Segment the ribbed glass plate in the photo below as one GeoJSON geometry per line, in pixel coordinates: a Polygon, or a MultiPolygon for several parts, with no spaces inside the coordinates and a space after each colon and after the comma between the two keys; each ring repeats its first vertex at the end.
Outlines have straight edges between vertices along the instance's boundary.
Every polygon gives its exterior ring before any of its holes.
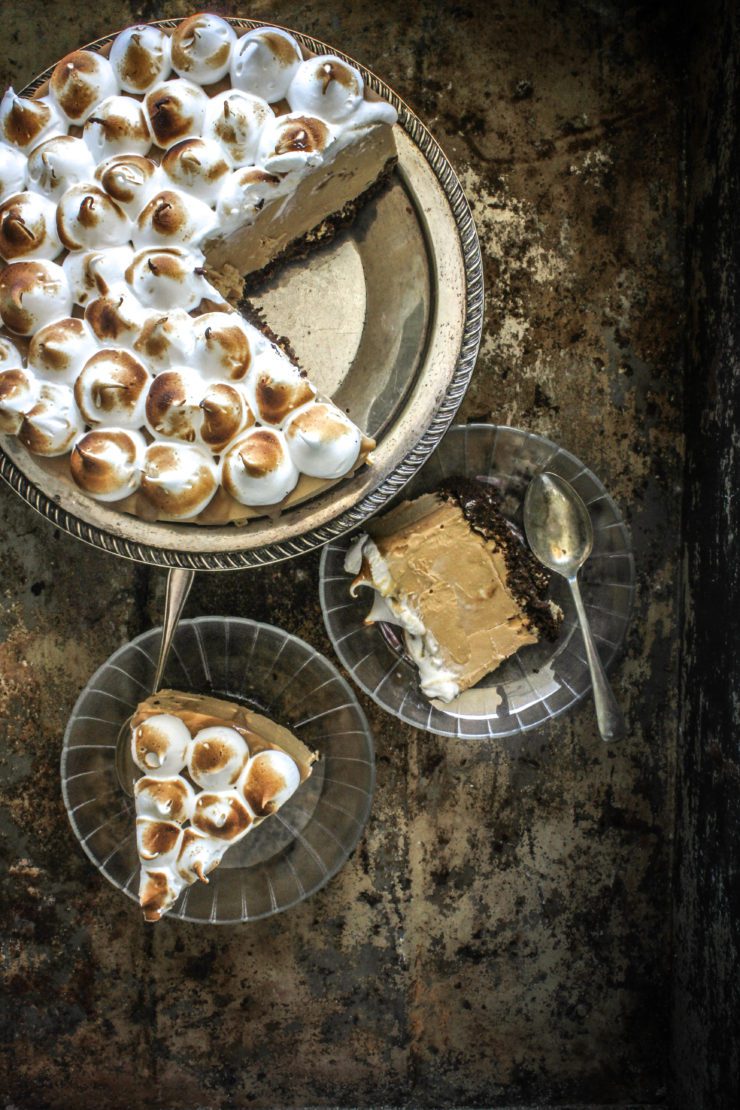
{"type": "MultiPolygon", "coordinates": [[[[355,695],[332,663],[303,641],[275,627],[240,618],[208,617],[180,622],[162,686],[210,694],[239,701],[289,727],[307,746],[321,755],[309,778],[280,810],[229,850],[206,884],[199,882],[186,889],[165,919],[224,924],[258,919],[286,910],[316,892],[340,869],[356,846],[369,814],[374,782],[373,738],[355,695]]],[[[121,647],[93,675],[76,703],[65,733],[61,763],[63,797],[73,829],[88,857],[117,889],[137,902],[139,870],[134,831],[134,803],[122,793],[115,772],[115,744],[120,725],[151,690],[161,631],[154,628],[121,647]]]]}
{"type": "MultiPolygon", "coordinates": [[[[371,605],[371,594],[363,589],[354,601],[348,594],[351,577],[342,566],[353,536],[326,545],[320,563],[320,598],[326,627],[336,652],[355,682],[388,712],[410,724],[441,735],[472,739],[504,736],[527,731],[571,708],[590,690],[590,677],[583,644],[566,582],[554,575],[549,594],[563,609],[565,616],[558,642],[526,646],[470,690],[447,704],[427,699],[420,689],[417,669],[405,653],[399,630],[383,622],[368,627],[362,622],[371,605]]],[[[432,490],[446,477],[465,475],[490,482],[499,490],[505,515],[521,531],[524,494],[532,476],[546,469],[561,476],[573,485],[588,507],[594,530],[594,551],[580,574],[585,605],[603,663],[608,666],[621,646],[628,626],[634,591],[634,565],[629,534],[618,509],[596,476],[571,454],[550,441],[518,429],[488,425],[453,426],[442,441],[439,448],[402,493],[405,500],[432,490]]]]}

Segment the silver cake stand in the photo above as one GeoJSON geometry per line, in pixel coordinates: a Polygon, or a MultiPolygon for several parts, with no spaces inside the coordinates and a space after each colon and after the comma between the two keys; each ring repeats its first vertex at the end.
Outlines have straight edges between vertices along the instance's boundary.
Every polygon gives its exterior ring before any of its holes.
{"type": "MultiPolygon", "coordinates": [[[[459,180],[432,135],[391,88],[357,62],[323,42],[291,31],[308,51],[337,53],[359,69],[368,85],[394,105],[400,117],[395,132],[399,161],[392,183],[333,244],[298,264],[288,264],[254,301],[274,332],[287,335],[314,383],[378,441],[372,464],[276,517],[265,516],[241,526],[212,527],[144,521],[87,498],[68,481],[51,475],[14,439],[6,438],[0,456],[0,475],[25,501],[59,528],[89,544],[127,559],[169,569],[216,571],[256,567],[295,557],[343,536],[380,510],[418,471],[449,427],[467,390],[480,344],[483,306],[482,258],[474,222],[459,180]]],[[[42,88],[52,70],[45,71],[23,91],[28,96],[42,88]]],[[[115,35],[93,42],[88,49],[106,52],[115,35]]],[[[263,23],[232,18],[235,28],[246,31],[263,23]]],[[[171,19],[159,25],[173,28],[180,21],[171,19]]]]}

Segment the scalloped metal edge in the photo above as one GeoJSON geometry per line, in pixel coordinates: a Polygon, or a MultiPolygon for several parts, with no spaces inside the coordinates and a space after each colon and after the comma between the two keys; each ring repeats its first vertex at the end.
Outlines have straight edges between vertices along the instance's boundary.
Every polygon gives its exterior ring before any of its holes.
{"type": "MultiPolygon", "coordinates": [[[[85,543],[129,560],[161,568],[177,567],[203,571],[238,570],[264,566],[303,555],[355,529],[382,508],[409,481],[429,457],[452,422],[469,387],[482,336],[484,297],[482,256],[475,223],[460,181],[436,140],[406,104],[382,80],[351,57],[318,39],[287,29],[308,49],[317,53],[332,51],[358,69],[368,86],[388,100],[397,109],[400,124],[425,157],[446,196],[459,231],[466,284],[465,320],[460,352],[453,377],[428,429],[389,476],[351,508],[329,523],[292,540],[243,551],[195,553],[162,549],[128,540],[82,521],[60,506],[33,484],[0,448],[0,477],[30,506],[62,530],[85,543]]],[[[241,29],[275,24],[232,17],[229,21],[241,29]]],[[[33,92],[51,75],[52,66],[25,87],[22,94],[33,92]]],[[[116,37],[113,33],[89,45],[90,49],[99,49],[116,37]]],[[[179,19],[152,21],[164,27],[177,27],[179,19]]]]}

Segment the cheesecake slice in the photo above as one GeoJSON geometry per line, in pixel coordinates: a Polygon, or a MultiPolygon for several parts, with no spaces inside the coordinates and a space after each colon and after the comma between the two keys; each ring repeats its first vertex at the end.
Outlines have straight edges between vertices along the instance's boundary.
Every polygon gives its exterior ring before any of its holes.
{"type": "Polygon", "coordinates": [[[163,690],[140,703],[131,722],[131,749],[134,762],[144,774],[134,783],[137,846],[141,867],[139,898],[146,922],[157,922],[174,904],[183,889],[197,881],[208,882],[208,876],[218,865],[227,851],[283,805],[309,776],[318,756],[288,730],[273,721],[238,704],[209,696],[163,690]]]}
{"type": "Polygon", "coordinates": [[[478,682],[526,644],[556,639],[562,618],[561,609],[546,597],[550,578],[500,511],[495,490],[484,482],[452,478],[436,491],[403,503],[377,521],[349,550],[344,568],[355,576],[349,591],[355,596],[363,585],[375,591],[374,603],[365,623],[385,621],[401,626],[409,655],[418,667],[422,691],[431,699],[448,702],[478,682]]]}

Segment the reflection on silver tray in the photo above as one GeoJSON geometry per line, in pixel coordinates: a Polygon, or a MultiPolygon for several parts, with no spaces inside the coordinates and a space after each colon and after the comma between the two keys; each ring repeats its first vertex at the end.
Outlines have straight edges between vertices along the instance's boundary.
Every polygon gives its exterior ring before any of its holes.
{"type": "MultiPolygon", "coordinates": [[[[481,255],[474,223],[459,181],[431,134],[391,89],[350,58],[369,85],[396,106],[400,118],[395,130],[400,165],[389,189],[369,205],[353,227],[307,261],[287,266],[256,301],[274,331],[288,335],[312,380],[379,441],[373,464],[276,519],[264,517],[237,528],[144,522],[84,496],[70,482],[51,477],[16,440],[6,440],[0,456],[0,475],[30,504],[59,527],[89,543],[122,556],[155,565],[217,570],[262,565],[306,552],[357,527],[396,494],[426,460],[453,419],[469,383],[480,342],[483,302],[481,255]]],[[[341,53],[324,43],[296,33],[298,40],[311,51],[341,53]]],[[[34,92],[49,76],[48,70],[23,91],[34,92]]],[[[254,21],[234,19],[236,28],[259,26],[254,21]]],[[[113,35],[94,43],[93,50],[106,47],[113,35]]]]}
{"type": "MultiPolygon", "coordinates": [[[[417,667],[407,657],[397,630],[386,624],[363,625],[370,605],[366,590],[352,601],[348,591],[351,578],[342,567],[350,536],[324,547],[320,570],[320,597],[325,623],[335,651],[355,682],[382,707],[411,725],[442,735],[473,739],[504,736],[527,731],[566,711],[590,690],[589,670],[572,602],[565,581],[553,575],[549,594],[561,607],[566,615],[556,644],[544,642],[525,647],[471,689],[447,704],[427,699],[419,687],[417,667]]],[[[586,608],[603,662],[608,665],[622,644],[628,625],[634,590],[634,565],[629,534],[619,511],[599,480],[577,458],[548,440],[515,428],[468,424],[450,429],[437,451],[407,487],[402,496],[412,498],[435,488],[446,477],[465,475],[491,482],[499,490],[503,512],[521,534],[524,493],[533,475],[547,469],[570,481],[587,505],[594,528],[594,550],[579,576],[586,608]]]]}

